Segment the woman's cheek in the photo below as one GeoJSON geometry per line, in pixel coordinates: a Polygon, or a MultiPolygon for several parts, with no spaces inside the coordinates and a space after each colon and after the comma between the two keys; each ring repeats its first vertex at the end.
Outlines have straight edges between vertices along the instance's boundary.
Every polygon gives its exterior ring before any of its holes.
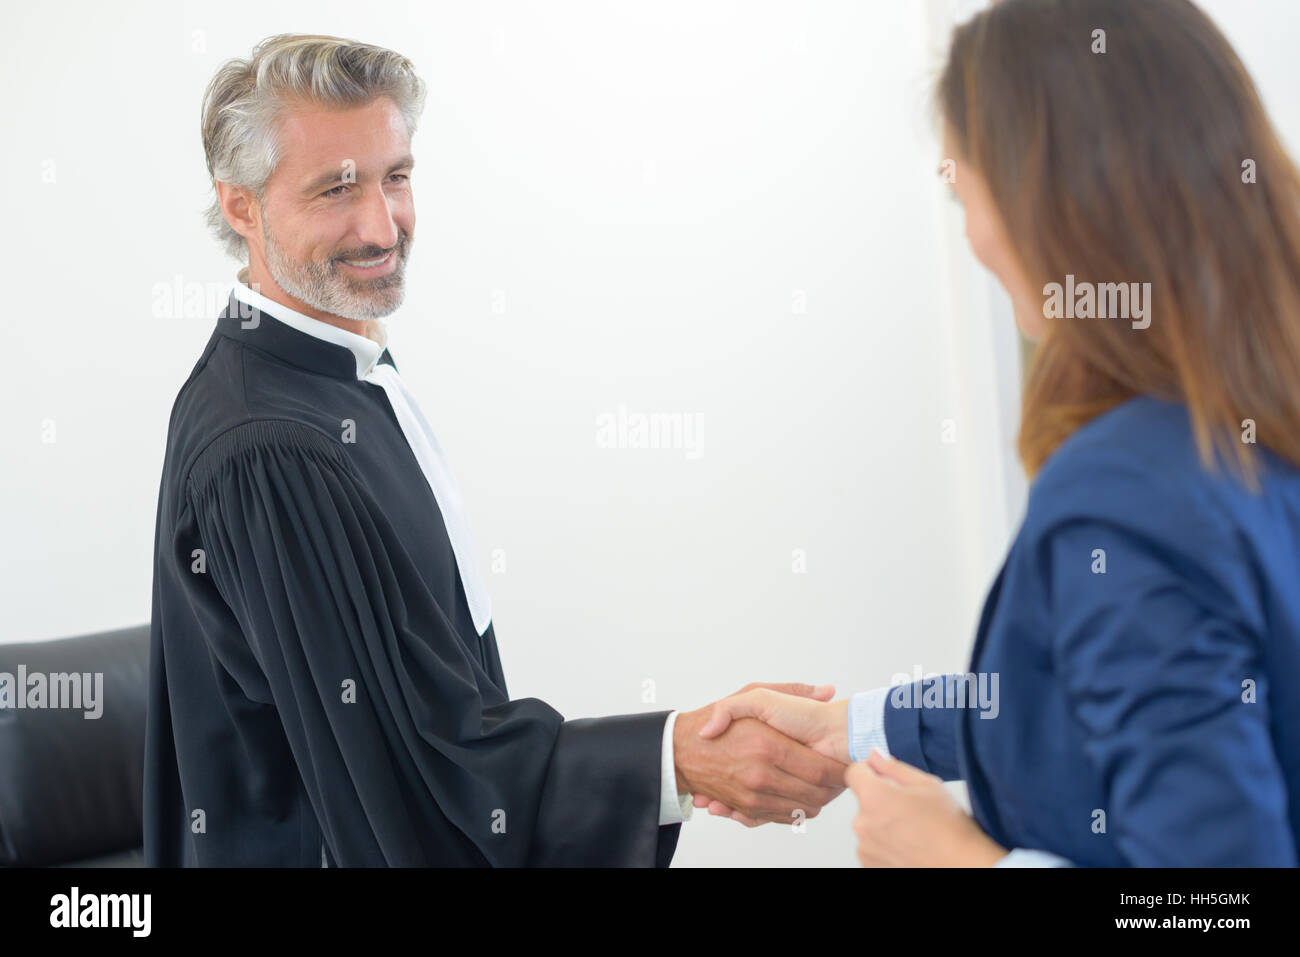
{"type": "Polygon", "coordinates": [[[1017,324],[1023,334],[1032,341],[1036,342],[1041,339],[1044,329],[1044,318],[1040,307],[1031,302],[1019,302],[1014,307],[1017,324]]]}
{"type": "Polygon", "coordinates": [[[995,274],[1000,281],[1004,281],[1001,271],[1001,265],[997,239],[987,220],[967,214],[966,231],[969,244],[974,255],[985,267],[995,274]]]}

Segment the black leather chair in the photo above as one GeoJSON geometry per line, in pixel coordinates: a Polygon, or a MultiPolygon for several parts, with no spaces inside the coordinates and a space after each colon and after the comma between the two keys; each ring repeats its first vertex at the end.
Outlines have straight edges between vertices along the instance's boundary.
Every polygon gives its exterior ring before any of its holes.
{"type": "Polygon", "coordinates": [[[0,672],[16,676],[23,664],[28,674],[103,673],[101,716],[87,719],[85,711],[71,708],[0,708],[0,866],[81,866],[114,867],[143,865],[142,832],[143,763],[148,688],[149,624],[73,638],[0,645],[0,672]]]}

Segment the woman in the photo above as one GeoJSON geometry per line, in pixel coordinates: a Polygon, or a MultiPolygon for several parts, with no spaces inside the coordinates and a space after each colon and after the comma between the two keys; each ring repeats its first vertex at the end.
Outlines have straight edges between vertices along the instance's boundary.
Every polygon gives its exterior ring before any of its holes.
{"type": "MultiPolygon", "coordinates": [[[[983,866],[1021,862],[1093,865],[1296,865],[1300,853],[1300,568],[1300,178],[1275,135],[1246,71],[1219,30],[1188,0],[1003,0],[957,29],[937,92],[954,190],[964,207],[970,247],[1010,294],[1021,330],[1039,342],[1025,389],[1018,451],[1032,480],[1026,516],[983,607],[968,677],[997,677],[994,707],[952,707],[963,676],[951,675],[826,703],[759,690],[724,700],[702,734],[714,736],[738,716],[757,716],[843,761],[858,760],[845,778],[862,802],[855,825],[862,864],[983,866]],[[967,780],[974,816],[966,815],[940,783],[967,780]]],[[[731,810],[697,795],[717,815],[731,810]]]]}

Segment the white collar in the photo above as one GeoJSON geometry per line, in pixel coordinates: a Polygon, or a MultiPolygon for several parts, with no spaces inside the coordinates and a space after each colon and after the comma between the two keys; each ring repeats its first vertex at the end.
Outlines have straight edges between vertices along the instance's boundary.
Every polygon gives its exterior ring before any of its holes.
{"type": "Polygon", "coordinates": [[[305,315],[268,298],[247,285],[248,267],[239,270],[233,295],[246,304],[297,330],[317,338],[349,349],[355,357],[358,379],[363,379],[372,371],[387,344],[387,325],[381,318],[367,321],[368,332],[376,338],[359,335],[328,323],[305,315]]]}

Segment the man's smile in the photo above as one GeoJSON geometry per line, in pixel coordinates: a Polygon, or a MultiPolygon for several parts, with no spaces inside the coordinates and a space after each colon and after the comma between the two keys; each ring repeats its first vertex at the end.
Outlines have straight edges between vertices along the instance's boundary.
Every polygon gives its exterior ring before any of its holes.
{"type": "Polygon", "coordinates": [[[392,271],[396,264],[396,248],[384,256],[374,259],[362,259],[358,260],[342,259],[336,260],[349,268],[351,272],[366,277],[371,277],[384,275],[392,271]]]}

